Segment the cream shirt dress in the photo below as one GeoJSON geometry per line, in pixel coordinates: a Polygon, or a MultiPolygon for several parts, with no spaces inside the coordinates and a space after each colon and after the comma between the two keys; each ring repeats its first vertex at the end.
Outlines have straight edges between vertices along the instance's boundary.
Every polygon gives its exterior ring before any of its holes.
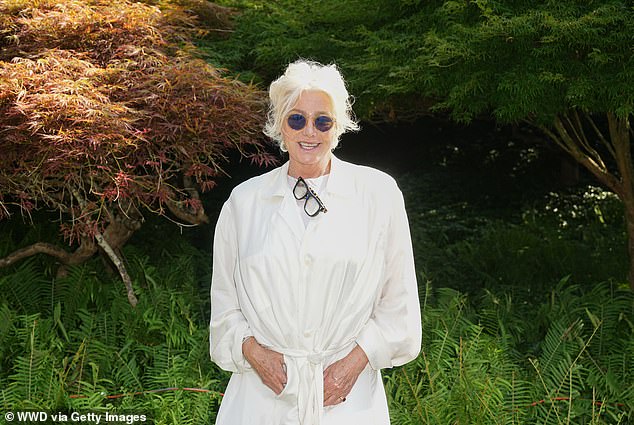
{"type": "Polygon", "coordinates": [[[216,420],[216,425],[312,425],[389,424],[389,415],[380,370],[404,364],[418,357],[421,341],[421,317],[411,240],[402,194],[391,177],[377,170],[344,162],[333,156],[326,186],[319,196],[328,210],[305,223],[287,178],[288,163],[267,173],[248,180],[235,188],[222,208],[215,230],[211,295],[210,352],[212,360],[223,369],[233,372],[223,398],[216,420]],[[323,407],[323,370],[350,352],[356,343],[364,350],[370,360],[345,401],[335,406],[323,407]],[[242,355],[242,340],[252,334],[260,344],[283,354],[287,369],[287,386],[278,396],[263,383],[242,355]]]}

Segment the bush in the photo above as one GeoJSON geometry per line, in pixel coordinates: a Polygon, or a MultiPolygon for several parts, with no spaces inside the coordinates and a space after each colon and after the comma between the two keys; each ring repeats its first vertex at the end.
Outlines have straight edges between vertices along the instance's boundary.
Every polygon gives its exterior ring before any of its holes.
{"type": "MultiPolygon", "coordinates": [[[[551,292],[552,284],[568,274],[579,284],[590,287],[598,282],[613,280],[625,282],[628,263],[623,207],[614,194],[593,186],[583,187],[566,192],[546,194],[541,200],[524,203],[523,209],[497,208],[466,201],[456,201],[450,183],[447,192],[428,195],[425,190],[426,179],[434,178],[409,175],[402,180],[412,232],[417,268],[437,286],[454,288],[464,292],[479,294],[482,290],[503,287],[523,300],[539,302],[551,292]]],[[[437,181],[431,187],[438,187],[437,181]]]]}

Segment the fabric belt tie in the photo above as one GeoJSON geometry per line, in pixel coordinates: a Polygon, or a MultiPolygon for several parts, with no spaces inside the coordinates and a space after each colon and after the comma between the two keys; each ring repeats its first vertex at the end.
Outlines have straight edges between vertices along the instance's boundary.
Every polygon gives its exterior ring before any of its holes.
{"type": "Polygon", "coordinates": [[[322,420],[324,406],[323,393],[323,381],[324,363],[325,359],[338,353],[352,346],[352,342],[341,347],[316,353],[302,350],[272,348],[284,355],[287,367],[287,376],[291,376],[286,385],[292,387],[287,390],[297,393],[297,404],[299,412],[299,421],[300,425],[320,425],[322,420]]]}

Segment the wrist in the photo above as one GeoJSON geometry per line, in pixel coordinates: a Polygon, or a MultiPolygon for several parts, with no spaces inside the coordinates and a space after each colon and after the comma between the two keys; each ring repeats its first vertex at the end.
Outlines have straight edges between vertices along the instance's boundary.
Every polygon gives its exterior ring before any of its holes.
{"type": "Polygon", "coordinates": [[[357,344],[351,353],[354,355],[355,363],[360,366],[358,367],[362,370],[364,369],[369,362],[369,360],[364,350],[358,345],[357,344]]]}
{"type": "Polygon", "coordinates": [[[247,336],[243,338],[242,343],[242,352],[244,356],[244,357],[248,359],[253,347],[253,344],[256,343],[255,338],[252,336],[247,336]]]}

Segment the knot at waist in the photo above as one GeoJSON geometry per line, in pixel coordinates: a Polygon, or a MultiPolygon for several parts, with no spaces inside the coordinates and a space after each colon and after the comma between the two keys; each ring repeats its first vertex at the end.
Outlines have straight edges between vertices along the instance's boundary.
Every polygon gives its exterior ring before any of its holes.
{"type": "Polygon", "coordinates": [[[324,362],[329,358],[345,351],[350,351],[354,342],[349,342],[343,346],[318,352],[303,350],[276,348],[271,348],[283,354],[287,369],[287,384],[280,396],[296,399],[299,416],[299,424],[304,425],[320,425],[323,414],[323,382],[324,362]]]}

